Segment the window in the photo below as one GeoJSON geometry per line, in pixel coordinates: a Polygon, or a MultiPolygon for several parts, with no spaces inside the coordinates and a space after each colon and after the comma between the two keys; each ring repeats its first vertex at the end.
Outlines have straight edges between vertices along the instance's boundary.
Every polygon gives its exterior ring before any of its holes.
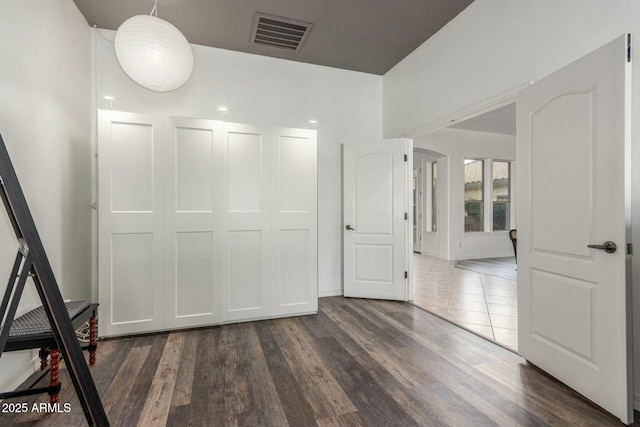
{"type": "Polygon", "coordinates": [[[493,231],[509,230],[510,226],[510,163],[506,161],[493,161],[493,178],[492,182],[493,190],[493,198],[492,202],[493,216],[493,231]]]}
{"type": "Polygon", "coordinates": [[[483,204],[484,200],[484,186],[483,182],[484,172],[484,160],[466,159],[464,161],[464,210],[465,232],[480,232],[484,231],[484,208],[483,204]]]}

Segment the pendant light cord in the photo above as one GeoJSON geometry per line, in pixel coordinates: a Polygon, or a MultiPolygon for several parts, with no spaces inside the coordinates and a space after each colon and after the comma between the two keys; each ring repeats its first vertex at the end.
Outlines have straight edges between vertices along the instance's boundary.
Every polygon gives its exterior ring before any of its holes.
{"type": "Polygon", "coordinates": [[[150,16],[154,16],[157,17],[157,0],[155,0],[155,3],[153,8],[150,14],[150,16]]]}

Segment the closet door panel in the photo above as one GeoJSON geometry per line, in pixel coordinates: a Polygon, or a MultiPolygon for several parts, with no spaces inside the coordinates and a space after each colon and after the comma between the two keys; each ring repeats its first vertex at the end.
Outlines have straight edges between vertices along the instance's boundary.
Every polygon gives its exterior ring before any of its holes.
{"type": "Polygon", "coordinates": [[[263,127],[231,123],[225,123],[223,140],[224,168],[223,190],[224,194],[223,218],[226,235],[223,276],[224,321],[250,320],[269,316],[272,312],[269,288],[269,237],[269,156],[269,129],[263,127]]]}
{"type": "Polygon", "coordinates": [[[194,319],[198,318],[195,323],[202,322],[202,317],[208,318],[221,311],[216,306],[220,301],[215,299],[214,279],[215,273],[212,267],[214,256],[214,241],[212,232],[179,232],[175,234],[176,239],[175,246],[175,276],[170,278],[175,295],[175,317],[179,319],[189,318],[194,319]]]}
{"type": "Polygon", "coordinates": [[[272,261],[271,284],[275,296],[274,313],[278,315],[311,313],[317,311],[317,168],[316,161],[317,153],[316,132],[311,130],[291,129],[272,129],[271,144],[271,226],[272,234],[271,245],[272,261]]]}
{"type": "Polygon", "coordinates": [[[171,148],[175,149],[175,195],[176,213],[191,213],[195,212],[212,213],[213,209],[214,139],[214,128],[194,128],[175,126],[174,142],[171,148]]]}
{"type": "Polygon", "coordinates": [[[234,125],[235,130],[228,130],[227,136],[228,196],[228,212],[233,213],[263,213],[263,184],[262,179],[263,171],[263,152],[265,143],[262,131],[258,129],[250,130],[249,126],[234,125]],[[239,127],[248,128],[243,131],[239,127]]]}
{"type": "Polygon", "coordinates": [[[221,227],[222,189],[222,163],[220,123],[215,121],[183,118],[170,118],[167,132],[166,191],[166,229],[167,237],[165,246],[167,262],[165,267],[167,280],[165,285],[167,320],[168,327],[188,327],[220,323],[222,319],[222,244],[224,238],[221,227]]]}
{"type": "Polygon", "coordinates": [[[99,170],[99,271],[100,335],[107,336],[163,329],[165,325],[162,288],[156,287],[164,282],[164,175],[163,160],[162,121],[156,117],[138,114],[107,111],[100,111],[98,125],[99,137],[98,148],[99,170]]]}
{"type": "Polygon", "coordinates": [[[264,283],[263,276],[262,236],[260,231],[229,231],[227,243],[228,253],[228,311],[240,315],[244,312],[259,311],[264,309],[263,296],[264,283]]]}
{"type": "Polygon", "coordinates": [[[281,306],[290,307],[303,305],[305,306],[309,304],[312,298],[310,286],[308,285],[311,266],[311,257],[309,244],[310,236],[309,230],[280,230],[280,238],[279,265],[277,266],[280,272],[279,295],[280,297],[279,302],[281,306]]]}
{"type": "Polygon", "coordinates": [[[111,182],[111,212],[134,213],[149,213],[153,212],[153,154],[154,150],[153,125],[146,123],[127,123],[111,122],[111,138],[110,151],[111,161],[109,174],[111,182]]]}
{"type": "Polygon", "coordinates": [[[293,130],[283,130],[275,133],[276,142],[273,147],[277,155],[275,167],[280,179],[276,180],[278,187],[276,193],[279,197],[279,208],[281,213],[308,213],[314,208],[313,199],[315,195],[315,153],[308,136],[304,135],[305,131],[297,132],[293,130]]]}
{"type": "Polygon", "coordinates": [[[152,322],[154,317],[153,296],[158,291],[154,289],[154,240],[153,233],[121,233],[112,235],[111,246],[112,250],[111,271],[112,278],[111,295],[112,306],[111,317],[112,323],[118,325],[130,323],[152,322]]]}

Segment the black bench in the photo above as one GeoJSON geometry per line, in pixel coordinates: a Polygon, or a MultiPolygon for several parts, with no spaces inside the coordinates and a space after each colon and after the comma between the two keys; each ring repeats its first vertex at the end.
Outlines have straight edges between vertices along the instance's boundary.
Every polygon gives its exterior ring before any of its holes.
{"type": "MultiPolygon", "coordinates": [[[[39,354],[41,361],[40,371],[46,370],[50,357],[50,387],[34,388],[34,386],[46,373],[37,373],[27,381],[28,387],[24,389],[7,392],[0,392],[0,399],[5,399],[43,393],[47,392],[50,396],[50,403],[57,403],[61,384],[58,378],[59,350],[43,305],[13,320],[4,351],[15,351],[40,348],[39,354]]],[[[72,301],[65,303],[66,308],[74,329],[79,329],[85,322],[89,321],[89,344],[81,348],[89,352],[89,364],[94,365],[96,360],[97,338],[97,327],[96,320],[98,304],[85,301],[72,301]]]]}

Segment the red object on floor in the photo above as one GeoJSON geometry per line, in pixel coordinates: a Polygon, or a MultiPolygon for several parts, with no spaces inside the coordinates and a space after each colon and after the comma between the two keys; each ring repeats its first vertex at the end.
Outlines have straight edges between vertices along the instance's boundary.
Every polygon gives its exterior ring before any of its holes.
{"type": "MultiPolygon", "coordinates": [[[[59,350],[52,348],[50,358],[50,387],[54,387],[58,386],[59,382],[59,350]]],[[[53,394],[50,394],[50,403],[58,403],[59,399],[59,395],[57,391],[53,394]]]]}
{"type": "Polygon", "coordinates": [[[89,323],[90,344],[89,355],[89,361],[90,365],[94,365],[96,361],[96,350],[95,350],[97,342],[96,339],[96,319],[95,315],[90,318],[89,323]]]}

